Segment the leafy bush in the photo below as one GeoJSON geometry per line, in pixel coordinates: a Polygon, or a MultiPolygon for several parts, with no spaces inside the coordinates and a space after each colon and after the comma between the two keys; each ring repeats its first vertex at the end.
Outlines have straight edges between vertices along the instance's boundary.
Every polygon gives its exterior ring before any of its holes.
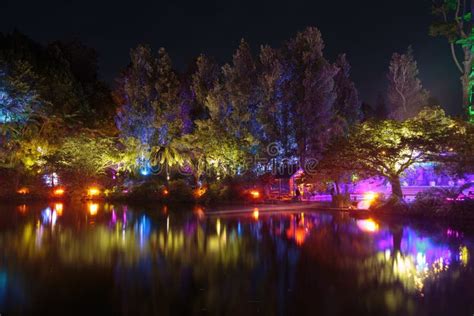
{"type": "Polygon", "coordinates": [[[415,213],[430,213],[439,212],[443,210],[446,203],[446,198],[447,198],[446,194],[442,191],[436,188],[432,188],[425,191],[420,192],[416,195],[415,200],[411,205],[410,210],[415,213]]]}
{"type": "Polygon", "coordinates": [[[181,179],[182,180],[175,180],[170,182],[167,189],[169,192],[165,197],[166,200],[172,202],[185,203],[189,203],[194,202],[195,199],[193,195],[193,191],[190,185],[186,181],[181,179]]]}
{"type": "Polygon", "coordinates": [[[152,182],[144,182],[132,188],[130,193],[125,197],[132,200],[142,201],[153,200],[158,200],[162,198],[162,185],[152,182]]]}
{"type": "Polygon", "coordinates": [[[410,211],[412,214],[416,214],[436,216],[446,216],[454,218],[474,218],[474,200],[456,200],[460,193],[460,189],[456,188],[432,188],[417,194],[414,202],[410,206],[410,211]]]}

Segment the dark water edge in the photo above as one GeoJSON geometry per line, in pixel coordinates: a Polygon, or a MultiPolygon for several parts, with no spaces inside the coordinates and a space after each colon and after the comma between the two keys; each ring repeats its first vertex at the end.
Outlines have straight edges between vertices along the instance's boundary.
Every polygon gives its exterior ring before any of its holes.
{"type": "Polygon", "coordinates": [[[272,210],[260,205],[240,209],[236,206],[207,209],[198,206],[166,207],[159,205],[137,206],[90,203],[40,203],[28,205],[0,205],[0,314],[5,315],[314,315],[470,315],[474,312],[474,235],[470,232],[456,229],[447,224],[397,218],[353,218],[348,213],[309,210],[305,205],[284,205],[272,210]]]}

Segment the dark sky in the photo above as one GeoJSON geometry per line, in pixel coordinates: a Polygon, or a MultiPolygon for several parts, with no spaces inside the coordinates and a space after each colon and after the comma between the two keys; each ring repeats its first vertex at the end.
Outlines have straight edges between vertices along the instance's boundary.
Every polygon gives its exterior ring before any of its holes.
{"type": "Polygon", "coordinates": [[[203,0],[185,1],[93,1],[1,0],[0,5],[0,31],[7,32],[16,28],[36,40],[44,43],[58,39],[78,38],[99,51],[101,74],[109,83],[127,65],[129,49],[140,43],[147,43],[156,49],[163,46],[168,50],[176,67],[181,71],[196,56],[202,53],[213,56],[220,62],[228,62],[241,37],[245,38],[256,51],[261,43],[277,46],[307,26],[317,26],[321,31],[326,44],[326,55],[331,61],[340,53],[346,53],[352,66],[352,75],[363,99],[373,105],[378,92],[385,92],[387,67],[392,53],[396,51],[404,51],[409,45],[413,46],[423,84],[441,104],[454,114],[461,111],[461,93],[458,72],[451,60],[446,40],[441,38],[431,38],[428,34],[431,0],[407,0],[387,1],[379,0],[301,1],[297,0],[249,1],[207,1],[203,0]]]}

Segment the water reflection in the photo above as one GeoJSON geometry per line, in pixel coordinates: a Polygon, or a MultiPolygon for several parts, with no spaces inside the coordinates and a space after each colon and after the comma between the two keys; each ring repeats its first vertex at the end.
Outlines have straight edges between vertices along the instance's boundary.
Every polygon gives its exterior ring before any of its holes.
{"type": "Polygon", "coordinates": [[[26,314],[36,311],[70,311],[71,297],[77,289],[86,297],[87,304],[77,304],[78,311],[95,305],[107,313],[130,314],[204,313],[215,314],[313,314],[315,303],[320,314],[436,314],[451,310],[466,312],[474,309],[472,239],[455,230],[422,230],[409,225],[388,224],[372,219],[356,220],[344,214],[332,213],[290,212],[270,213],[254,208],[243,214],[208,213],[202,206],[187,212],[160,207],[155,209],[130,208],[123,205],[89,203],[82,205],[55,204],[39,207],[21,205],[10,210],[5,207],[1,214],[0,251],[0,310],[26,314]],[[44,295],[49,291],[60,295],[51,306],[52,296],[44,295]],[[68,289],[69,297],[62,293],[61,289],[68,289]],[[115,303],[112,308],[108,303],[111,299],[115,303]]]}

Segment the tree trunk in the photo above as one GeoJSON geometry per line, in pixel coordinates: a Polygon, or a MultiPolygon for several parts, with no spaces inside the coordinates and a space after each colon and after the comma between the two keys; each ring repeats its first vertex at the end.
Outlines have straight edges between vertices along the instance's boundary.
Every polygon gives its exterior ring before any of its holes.
{"type": "Polygon", "coordinates": [[[400,179],[398,175],[394,175],[389,178],[390,183],[392,187],[392,197],[394,197],[400,200],[403,199],[403,194],[401,186],[400,179]]]}
{"type": "Polygon", "coordinates": [[[338,181],[336,181],[334,182],[336,191],[336,195],[340,195],[340,189],[338,181]]]}
{"type": "Polygon", "coordinates": [[[472,70],[472,64],[473,60],[471,50],[467,47],[465,47],[464,50],[463,73],[463,74],[460,79],[461,79],[462,88],[463,96],[463,109],[465,114],[463,115],[467,115],[467,110],[470,105],[470,77],[472,70]]]}

